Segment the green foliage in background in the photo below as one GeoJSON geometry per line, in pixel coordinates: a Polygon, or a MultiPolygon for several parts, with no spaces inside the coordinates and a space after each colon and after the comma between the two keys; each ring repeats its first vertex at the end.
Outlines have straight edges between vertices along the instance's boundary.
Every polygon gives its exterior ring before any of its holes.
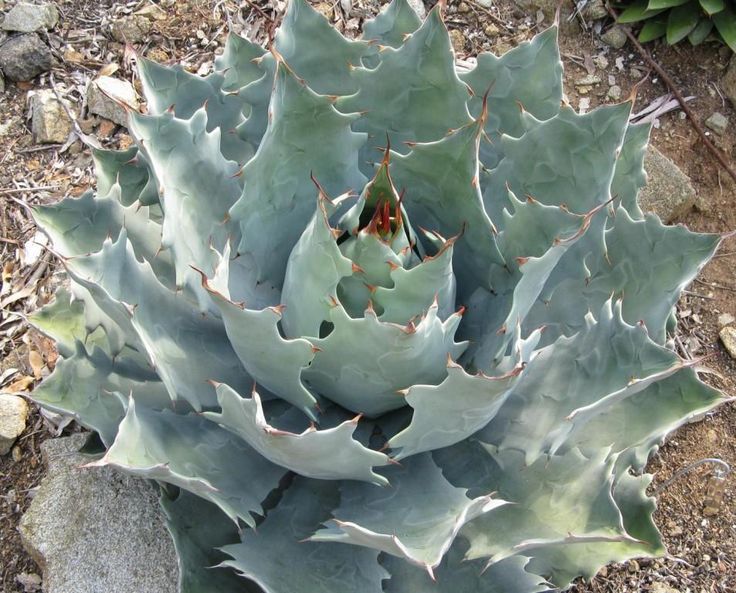
{"type": "Polygon", "coordinates": [[[693,45],[698,45],[710,37],[719,38],[734,51],[736,51],[736,3],[732,0],[638,0],[633,2],[622,4],[618,22],[623,23],[636,23],[643,22],[638,37],[642,43],[664,37],[669,45],[673,45],[685,39],[693,45]]]}

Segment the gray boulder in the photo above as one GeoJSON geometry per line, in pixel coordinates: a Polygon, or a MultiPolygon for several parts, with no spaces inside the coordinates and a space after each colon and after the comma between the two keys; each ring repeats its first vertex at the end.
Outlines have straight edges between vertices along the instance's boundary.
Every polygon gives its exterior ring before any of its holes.
{"type": "Polygon", "coordinates": [[[43,571],[44,593],[177,593],[178,569],[174,549],[157,501],[157,492],[149,482],[121,474],[110,468],[83,468],[91,460],[77,452],[86,435],[78,434],[71,437],[46,440],[41,447],[48,464],[48,470],[30,507],[21,520],[19,530],[23,544],[43,571]]]}
{"type": "Polygon", "coordinates": [[[51,30],[58,24],[59,18],[59,14],[57,8],[52,4],[32,4],[24,2],[20,2],[13,7],[6,15],[2,23],[2,29],[9,31],[26,32],[24,33],[42,30],[51,30]]]}
{"type": "Polygon", "coordinates": [[[36,33],[27,33],[8,38],[0,47],[0,69],[9,80],[16,81],[29,81],[42,73],[51,69],[52,63],[52,55],[50,50],[36,33]]]}
{"type": "Polygon", "coordinates": [[[646,187],[639,192],[639,203],[642,211],[655,213],[666,223],[670,223],[687,212],[696,204],[696,193],[689,178],[677,167],[674,162],[650,145],[644,160],[644,166],[648,179],[646,187]]]}

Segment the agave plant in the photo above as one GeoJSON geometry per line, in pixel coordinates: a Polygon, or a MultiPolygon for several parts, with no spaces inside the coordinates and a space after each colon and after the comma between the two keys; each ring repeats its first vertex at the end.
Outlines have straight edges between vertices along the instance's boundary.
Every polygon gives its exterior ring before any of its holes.
{"type": "Polygon", "coordinates": [[[636,23],[645,21],[638,35],[639,41],[646,42],[664,37],[669,45],[673,45],[687,38],[692,45],[699,45],[713,33],[736,52],[736,2],[732,0],[634,0],[636,1],[623,4],[624,9],[619,16],[618,23],[636,23]]]}
{"type": "Polygon", "coordinates": [[[629,124],[630,102],[579,115],[562,103],[561,68],[554,26],[502,57],[482,53],[471,70],[458,70],[439,6],[422,22],[404,0],[396,0],[364,27],[362,40],[347,40],[303,0],[293,0],[269,52],[232,34],[213,74],[203,78],[140,59],[149,114],[130,113],[130,127],[138,145],[122,152],[96,150],[97,191],[36,209],[36,219],[52,239],[68,273],[71,288],[33,318],[38,327],[56,340],[62,357],[54,372],[35,392],[35,400],[97,432],[107,451],[95,462],[163,483],[162,503],[180,561],[181,592],[356,593],[529,593],[567,587],[578,575],[592,576],[607,561],[663,554],[643,466],[669,431],[722,401],[666,344],[677,297],[715,250],[721,238],[666,225],[637,207],[648,128],[629,124]]]}

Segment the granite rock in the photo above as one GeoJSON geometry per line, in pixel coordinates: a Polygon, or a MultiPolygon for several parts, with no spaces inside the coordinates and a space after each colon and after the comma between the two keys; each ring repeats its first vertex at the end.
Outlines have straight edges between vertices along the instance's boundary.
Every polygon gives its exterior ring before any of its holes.
{"type": "Polygon", "coordinates": [[[135,14],[123,17],[113,22],[111,32],[114,39],[121,43],[138,43],[144,41],[147,37],[152,27],[151,21],[144,16],[135,14]]]}
{"type": "Polygon", "coordinates": [[[1,26],[5,31],[14,31],[27,33],[42,30],[51,30],[58,24],[59,18],[59,13],[56,7],[52,4],[33,4],[25,2],[19,2],[6,14],[1,26]]]}
{"type": "Polygon", "coordinates": [[[7,79],[14,81],[29,81],[42,73],[51,69],[52,63],[52,55],[50,50],[36,33],[25,33],[8,38],[0,47],[0,68],[7,79]]]}
{"type": "Polygon", "coordinates": [[[91,460],[77,452],[87,435],[77,434],[69,437],[46,440],[40,448],[48,464],[48,470],[28,510],[21,519],[19,530],[24,546],[43,570],[44,593],[177,593],[178,567],[173,546],[157,501],[157,492],[151,482],[125,475],[110,468],[81,467],[91,460]]]}
{"type": "Polygon", "coordinates": [[[29,410],[28,405],[22,397],[10,394],[0,394],[0,455],[5,455],[10,451],[16,439],[25,429],[29,410]]]}
{"type": "Polygon", "coordinates": [[[693,207],[696,201],[696,193],[689,178],[667,157],[650,145],[644,160],[644,166],[648,179],[646,187],[639,192],[639,203],[643,211],[656,213],[665,223],[670,223],[693,207]]]}
{"type": "Polygon", "coordinates": [[[87,92],[88,112],[97,115],[121,125],[127,126],[128,116],[125,108],[121,103],[126,105],[132,109],[137,110],[139,106],[139,102],[135,90],[129,82],[108,76],[103,76],[90,83],[87,92]]]}
{"type": "Polygon", "coordinates": [[[731,358],[736,359],[736,326],[728,325],[720,330],[719,335],[721,341],[729,354],[731,358]]]}
{"type": "Polygon", "coordinates": [[[35,143],[65,143],[72,129],[72,123],[64,108],[51,89],[44,89],[34,93],[31,100],[31,126],[35,143]]]}

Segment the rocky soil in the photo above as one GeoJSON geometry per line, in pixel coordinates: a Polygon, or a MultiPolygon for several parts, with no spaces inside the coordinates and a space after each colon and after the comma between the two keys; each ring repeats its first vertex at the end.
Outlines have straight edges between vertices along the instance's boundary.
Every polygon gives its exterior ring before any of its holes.
{"type": "MultiPolygon", "coordinates": [[[[79,195],[93,183],[90,146],[127,147],[131,142],[118,101],[141,110],[140,85],[130,64],[133,52],[164,63],[180,63],[193,72],[207,74],[230,29],[263,43],[284,12],[283,0],[55,0],[28,6],[16,0],[0,0],[0,115],[0,263],[3,267],[0,294],[0,389],[4,394],[0,403],[0,589],[6,593],[39,591],[43,585],[41,571],[23,548],[16,526],[35,495],[46,468],[39,447],[44,440],[77,429],[18,400],[55,367],[56,354],[50,341],[29,329],[24,316],[49,301],[60,279],[59,266],[29,217],[27,206],[79,195]]],[[[736,184],[705,148],[688,118],[672,102],[667,89],[619,28],[613,27],[600,0],[562,3],[561,37],[567,101],[580,112],[627,98],[637,86],[636,112],[640,120],[653,121],[652,150],[645,163],[653,184],[642,200],[669,222],[684,223],[696,230],[725,233],[736,229],[736,184]]],[[[576,584],[575,592],[723,593],[736,591],[736,513],[733,475],[721,481],[707,463],[683,475],[657,493],[659,508],[656,517],[670,550],[671,558],[609,566],[591,581],[576,584]],[[713,502],[720,486],[721,504],[713,502]]],[[[736,245],[731,238],[683,296],[679,306],[678,352],[685,358],[704,357],[713,371],[706,379],[731,396],[736,392],[736,245]]],[[[648,47],[655,60],[667,70],[709,136],[734,168],[736,136],[736,61],[726,49],[717,45],[667,47],[659,44],[648,47]]],[[[552,23],[557,0],[450,0],[446,18],[458,58],[467,58],[487,49],[501,54],[552,23]]],[[[701,421],[679,430],[653,458],[648,469],[655,474],[655,489],[695,461],[714,456],[736,466],[736,406],[730,403],[701,421]]],[[[314,4],[347,35],[357,34],[363,19],[379,10],[378,0],[344,0],[314,4]]]]}

